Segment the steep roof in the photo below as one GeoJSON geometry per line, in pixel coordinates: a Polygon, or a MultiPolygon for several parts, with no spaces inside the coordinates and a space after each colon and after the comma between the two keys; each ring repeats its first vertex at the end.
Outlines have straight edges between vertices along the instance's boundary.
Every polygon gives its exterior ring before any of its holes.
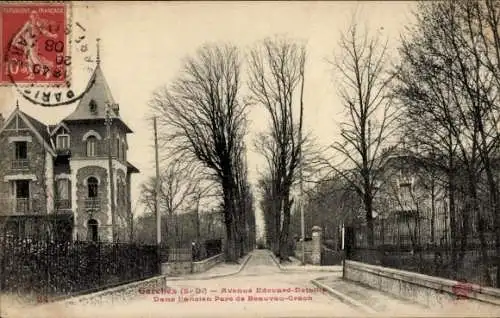
{"type": "Polygon", "coordinates": [[[7,120],[5,120],[3,127],[0,127],[0,133],[7,127],[14,118],[18,117],[25,122],[27,126],[35,135],[48,151],[55,157],[55,154],[50,136],[49,126],[43,123],[24,112],[20,110],[18,106],[17,106],[7,120]]]}
{"type": "Polygon", "coordinates": [[[43,123],[24,112],[20,111],[28,120],[39,133],[42,137],[44,141],[48,143],[50,146],[51,142],[50,135],[49,126],[43,123]]]}
{"type": "Polygon", "coordinates": [[[106,117],[107,104],[114,105],[112,108],[115,112],[111,112],[111,117],[122,124],[128,133],[133,132],[123,121],[120,117],[117,105],[102,71],[100,64],[98,64],[95,69],[87,87],[75,110],[70,115],[63,119],[64,122],[73,121],[104,120],[106,117]]]}

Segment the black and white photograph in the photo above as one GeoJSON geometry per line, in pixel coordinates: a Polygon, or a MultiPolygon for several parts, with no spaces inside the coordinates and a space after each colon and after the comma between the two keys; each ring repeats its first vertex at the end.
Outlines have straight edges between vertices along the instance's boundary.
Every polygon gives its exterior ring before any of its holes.
{"type": "Polygon", "coordinates": [[[444,0],[428,1],[1,1],[0,11],[0,318],[35,317],[404,317],[417,316],[497,317],[500,313],[500,2],[493,0],[444,0]]]}

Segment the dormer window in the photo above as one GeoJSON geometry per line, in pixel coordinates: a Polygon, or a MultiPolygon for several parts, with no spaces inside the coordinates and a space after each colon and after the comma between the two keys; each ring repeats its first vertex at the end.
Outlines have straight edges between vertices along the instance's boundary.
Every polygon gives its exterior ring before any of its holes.
{"type": "Polygon", "coordinates": [[[57,149],[69,149],[70,145],[70,136],[67,134],[60,134],[59,136],[58,134],[56,141],[56,145],[57,149]]]}
{"type": "Polygon", "coordinates": [[[97,103],[92,99],[89,104],[89,108],[91,113],[97,113],[97,103]]]}

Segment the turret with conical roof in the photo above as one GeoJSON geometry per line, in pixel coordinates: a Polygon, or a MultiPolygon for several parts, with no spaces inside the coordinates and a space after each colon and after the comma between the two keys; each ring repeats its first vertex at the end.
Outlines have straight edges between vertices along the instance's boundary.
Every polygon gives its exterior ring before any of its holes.
{"type": "Polygon", "coordinates": [[[119,107],[112,95],[111,91],[103,73],[100,62],[99,49],[98,50],[96,67],[86,88],[85,92],[79,102],[75,110],[70,115],[63,119],[64,122],[75,121],[95,121],[100,119],[103,120],[106,118],[106,112],[108,107],[112,108],[111,116],[115,122],[119,122],[124,129],[126,133],[132,133],[132,130],[124,123],[119,114],[119,107]]]}

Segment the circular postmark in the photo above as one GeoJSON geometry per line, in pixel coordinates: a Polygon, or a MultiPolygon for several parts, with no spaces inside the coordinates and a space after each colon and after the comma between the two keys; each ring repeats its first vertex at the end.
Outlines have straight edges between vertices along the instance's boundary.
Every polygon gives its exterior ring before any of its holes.
{"type": "Polygon", "coordinates": [[[89,53],[89,47],[87,31],[85,26],[77,21],[73,23],[71,3],[49,3],[39,4],[28,3],[24,4],[15,4],[1,5],[3,26],[2,33],[4,55],[1,80],[3,84],[7,83],[15,87],[19,94],[34,104],[42,106],[57,106],[70,104],[81,98],[89,87],[88,82],[95,61],[89,53]]]}

